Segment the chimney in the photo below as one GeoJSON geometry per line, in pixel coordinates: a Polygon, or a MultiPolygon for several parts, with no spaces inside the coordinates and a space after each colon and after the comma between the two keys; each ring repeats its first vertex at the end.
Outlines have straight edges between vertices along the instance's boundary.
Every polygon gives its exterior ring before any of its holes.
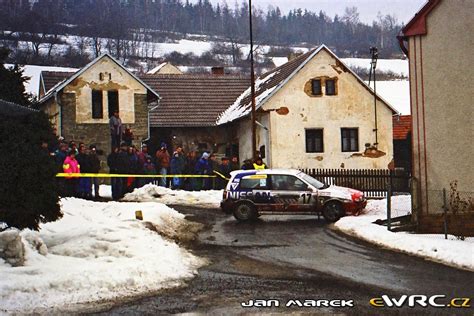
{"type": "Polygon", "coordinates": [[[224,74],[224,67],[220,66],[216,67],[212,67],[211,69],[212,75],[221,76],[225,75],[224,74]]]}

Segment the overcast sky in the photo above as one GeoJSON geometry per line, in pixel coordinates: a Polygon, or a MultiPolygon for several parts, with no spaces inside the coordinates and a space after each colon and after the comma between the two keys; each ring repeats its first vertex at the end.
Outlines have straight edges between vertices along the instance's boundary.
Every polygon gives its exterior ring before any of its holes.
{"type": "MultiPolygon", "coordinates": [[[[285,13],[294,8],[301,8],[316,12],[323,10],[332,18],[337,14],[341,17],[344,13],[344,9],[349,6],[353,6],[357,7],[360,14],[360,21],[370,23],[375,20],[379,11],[384,15],[389,14],[395,15],[399,21],[405,23],[409,21],[412,16],[422,7],[426,0],[252,0],[253,5],[266,10],[269,5],[279,6],[281,10],[285,13]]],[[[235,0],[225,0],[231,8],[235,5],[235,0]]],[[[209,0],[214,4],[223,2],[223,0],[209,0]]],[[[237,0],[239,4],[243,0],[237,0]]]]}

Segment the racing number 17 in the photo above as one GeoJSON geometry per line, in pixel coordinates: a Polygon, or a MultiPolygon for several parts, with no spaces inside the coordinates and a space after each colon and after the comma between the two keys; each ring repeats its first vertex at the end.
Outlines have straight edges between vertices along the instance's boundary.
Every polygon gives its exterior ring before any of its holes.
{"type": "Polygon", "coordinates": [[[312,194],[310,193],[303,193],[299,196],[303,198],[303,204],[310,204],[310,202],[312,194]]]}

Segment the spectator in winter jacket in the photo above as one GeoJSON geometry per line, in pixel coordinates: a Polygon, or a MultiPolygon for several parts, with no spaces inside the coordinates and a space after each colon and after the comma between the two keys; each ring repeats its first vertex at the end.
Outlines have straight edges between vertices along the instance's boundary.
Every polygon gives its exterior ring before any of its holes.
{"type": "MultiPolygon", "coordinates": [[[[111,174],[117,174],[118,172],[118,165],[117,167],[118,159],[117,161],[119,149],[118,147],[112,147],[112,152],[108,155],[107,160],[107,164],[109,168],[111,174]]],[[[111,182],[112,196],[113,200],[118,200],[120,197],[121,188],[120,183],[121,185],[121,180],[122,179],[113,177],[111,178],[111,182]]]]}
{"type": "Polygon", "coordinates": [[[251,159],[246,159],[241,167],[242,170],[249,170],[254,169],[253,164],[251,159]]]}
{"type": "MultiPolygon", "coordinates": [[[[183,174],[186,166],[186,159],[181,146],[178,146],[173,154],[170,164],[170,170],[172,174],[181,175],[183,174]]],[[[177,189],[178,189],[182,188],[183,180],[183,178],[179,177],[174,177],[173,180],[172,184],[172,188],[177,189]]]]}
{"type": "MultiPolygon", "coordinates": [[[[187,156],[184,173],[186,174],[193,175],[195,174],[195,168],[197,161],[197,152],[195,151],[190,151],[187,156]]],[[[185,181],[184,186],[186,190],[190,190],[191,191],[196,190],[197,184],[197,179],[192,177],[190,178],[186,178],[185,181]]]]}
{"type": "Polygon", "coordinates": [[[132,142],[134,138],[133,132],[129,126],[128,125],[123,133],[122,141],[123,140],[128,146],[132,146],[132,142]]]}
{"type": "MultiPolygon", "coordinates": [[[[101,167],[100,160],[97,154],[97,150],[95,145],[90,145],[89,160],[91,173],[99,173],[101,167]]],[[[95,177],[96,178],[91,178],[91,187],[89,191],[92,192],[92,185],[93,183],[94,191],[94,198],[96,199],[100,199],[99,190],[99,178],[95,177]]]]}
{"type": "MultiPolygon", "coordinates": [[[[156,170],[155,165],[152,161],[152,160],[150,156],[147,156],[145,163],[143,165],[142,173],[146,175],[154,175],[156,174],[156,170]]],[[[144,178],[143,184],[151,183],[153,180],[153,178],[144,178]]]]}
{"type": "Polygon", "coordinates": [[[148,148],[146,144],[144,144],[142,145],[142,149],[138,154],[138,160],[140,169],[142,170],[145,163],[148,157],[152,158],[151,157],[148,152],[148,148]]]}
{"type": "MultiPolygon", "coordinates": [[[[91,165],[88,153],[84,144],[80,144],[79,149],[79,153],[76,157],[76,159],[79,164],[81,168],[81,173],[91,173],[91,165]]],[[[81,177],[79,179],[78,192],[78,196],[82,198],[87,199],[91,198],[91,194],[90,190],[91,186],[91,178],[87,177],[81,177]]]]}
{"type": "Polygon", "coordinates": [[[267,168],[261,157],[258,157],[253,164],[253,169],[258,170],[262,170],[267,168]]]}
{"type": "MultiPolygon", "coordinates": [[[[211,166],[210,168],[209,160],[210,154],[206,152],[204,152],[201,157],[197,162],[195,168],[195,173],[199,175],[210,175],[211,171],[211,166]]],[[[209,190],[211,186],[211,181],[210,183],[209,178],[202,178],[201,184],[201,188],[205,190],[209,190]]]]}
{"type": "MultiPolygon", "coordinates": [[[[78,162],[75,157],[75,155],[76,155],[74,150],[69,150],[68,155],[65,159],[63,165],[63,169],[64,173],[75,174],[79,174],[80,172],[80,166],[78,162]]],[[[68,178],[67,176],[65,182],[66,196],[77,196],[78,177],[77,179],[77,177],[69,176],[68,178]]]]}
{"type": "MultiPolygon", "coordinates": [[[[209,167],[210,171],[209,174],[211,175],[215,175],[214,171],[219,171],[219,163],[215,154],[213,153],[212,153],[209,158],[209,167]]],[[[217,184],[216,179],[217,178],[211,178],[209,179],[210,185],[210,189],[216,189],[217,184]]]]}
{"type": "Polygon", "coordinates": [[[224,189],[228,181],[229,180],[227,180],[221,177],[224,177],[228,179],[230,179],[230,172],[232,171],[232,167],[230,164],[229,158],[224,156],[221,160],[222,162],[219,166],[218,170],[219,174],[216,181],[217,185],[216,189],[224,189]]]}
{"type": "Polygon", "coordinates": [[[110,118],[109,122],[109,126],[111,135],[111,139],[112,147],[118,147],[120,146],[123,132],[124,132],[122,122],[119,115],[119,111],[117,109],[110,118]]]}
{"type": "Polygon", "coordinates": [[[167,180],[165,176],[167,175],[167,171],[170,166],[170,156],[167,150],[167,146],[165,142],[161,143],[161,149],[157,151],[156,156],[156,163],[159,173],[159,174],[163,176],[160,180],[160,186],[166,187],[167,180]]]}
{"type": "MultiPolygon", "coordinates": [[[[128,147],[125,143],[121,143],[120,151],[117,153],[116,160],[116,166],[118,174],[127,174],[130,172],[129,163],[130,165],[130,160],[128,152],[128,147]]],[[[116,198],[117,200],[123,197],[126,192],[127,188],[127,178],[123,177],[117,179],[117,194],[116,198]]]]}
{"type": "MultiPolygon", "coordinates": [[[[136,152],[136,148],[133,146],[129,146],[127,151],[129,162],[129,169],[128,173],[133,174],[139,174],[141,170],[140,170],[139,166],[138,157],[136,152]]],[[[127,180],[127,192],[132,192],[134,188],[136,188],[137,187],[136,182],[136,178],[132,177],[128,177],[127,180]]]]}
{"type": "Polygon", "coordinates": [[[230,165],[231,167],[231,171],[238,170],[240,170],[239,161],[237,156],[232,156],[230,165]]]}

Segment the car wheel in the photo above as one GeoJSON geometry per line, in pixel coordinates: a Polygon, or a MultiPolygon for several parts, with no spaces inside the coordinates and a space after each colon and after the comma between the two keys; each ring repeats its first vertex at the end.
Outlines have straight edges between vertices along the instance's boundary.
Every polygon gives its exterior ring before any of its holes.
{"type": "Polygon", "coordinates": [[[326,221],[330,223],[336,222],[340,217],[342,217],[343,212],[341,204],[337,202],[333,201],[332,202],[328,202],[324,207],[323,211],[323,215],[326,221]]]}
{"type": "Polygon", "coordinates": [[[235,218],[240,221],[245,221],[249,220],[254,219],[258,216],[254,206],[250,203],[239,203],[235,208],[233,213],[235,218]]]}

